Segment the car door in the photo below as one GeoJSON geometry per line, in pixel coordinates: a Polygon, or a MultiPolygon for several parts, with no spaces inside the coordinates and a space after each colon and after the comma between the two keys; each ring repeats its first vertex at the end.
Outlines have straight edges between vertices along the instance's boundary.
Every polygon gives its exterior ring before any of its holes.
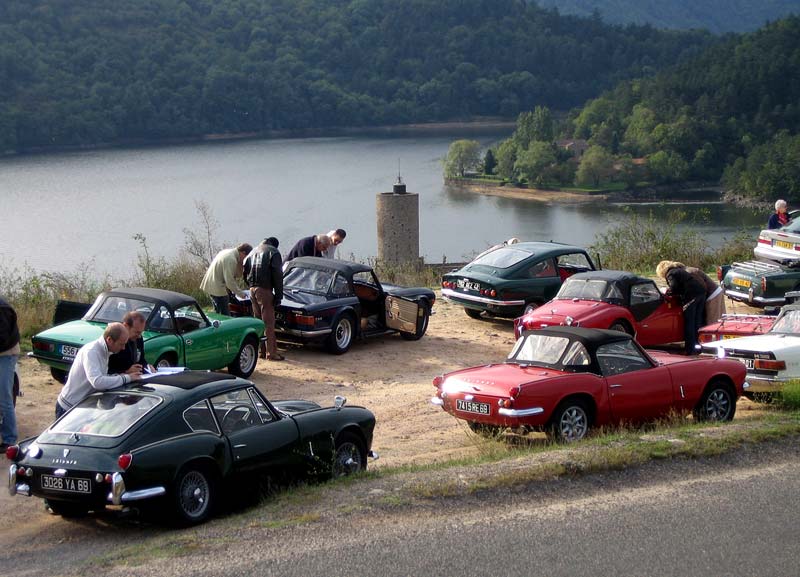
{"type": "Polygon", "coordinates": [[[656,418],[667,414],[673,408],[672,380],[669,370],[664,366],[655,366],[630,339],[606,344],[598,347],[596,354],[598,364],[607,386],[612,417],[615,422],[639,422],[656,418]]]}
{"type": "Polygon", "coordinates": [[[502,289],[503,298],[510,300],[523,300],[527,303],[532,302],[544,303],[552,299],[558,291],[562,282],[555,259],[551,257],[526,262],[524,266],[517,270],[511,279],[505,283],[502,289]]]}
{"type": "Polygon", "coordinates": [[[392,295],[387,295],[385,299],[385,306],[386,326],[402,332],[413,333],[417,332],[417,324],[421,314],[419,304],[409,299],[392,295]]]}
{"type": "Polygon", "coordinates": [[[227,438],[231,448],[234,469],[239,472],[259,469],[278,468],[295,465],[298,458],[298,452],[294,450],[299,438],[298,429],[292,418],[287,416],[280,417],[272,412],[253,388],[239,389],[211,397],[210,401],[223,435],[227,438]]]}
{"type": "Polygon", "coordinates": [[[637,324],[636,331],[637,341],[644,346],[679,341],[683,340],[682,329],[682,309],[667,301],[653,281],[647,280],[630,286],[630,300],[629,309],[637,324]]]}
{"type": "Polygon", "coordinates": [[[190,303],[175,309],[174,314],[175,329],[183,341],[185,354],[185,363],[187,367],[198,370],[217,369],[228,364],[228,359],[232,359],[238,350],[238,343],[224,342],[220,329],[210,322],[196,303],[190,303]]]}

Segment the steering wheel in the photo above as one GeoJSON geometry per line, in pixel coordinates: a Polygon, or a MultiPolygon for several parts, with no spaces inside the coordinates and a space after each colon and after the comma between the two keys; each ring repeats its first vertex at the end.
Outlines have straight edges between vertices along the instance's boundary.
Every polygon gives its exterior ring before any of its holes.
{"type": "Polygon", "coordinates": [[[251,422],[252,408],[251,406],[244,404],[240,404],[232,407],[226,411],[221,421],[221,426],[224,432],[235,432],[244,428],[251,422]]]}

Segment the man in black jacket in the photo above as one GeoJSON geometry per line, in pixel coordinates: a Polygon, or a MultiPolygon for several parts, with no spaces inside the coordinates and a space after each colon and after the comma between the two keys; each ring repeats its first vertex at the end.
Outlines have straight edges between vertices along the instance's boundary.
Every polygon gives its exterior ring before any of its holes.
{"type": "Polygon", "coordinates": [[[331,245],[331,238],[325,234],[317,234],[317,235],[306,237],[299,240],[292,248],[286,257],[286,263],[298,257],[307,256],[322,257],[331,245]]]}
{"type": "Polygon", "coordinates": [[[282,259],[278,249],[279,241],[274,237],[269,237],[260,243],[245,259],[243,266],[243,275],[250,288],[253,315],[257,318],[261,318],[265,325],[265,332],[267,340],[266,346],[261,342],[259,356],[268,360],[275,361],[285,360],[283,356],[278,353],[277,348],[275,329],[275,309],[280,303],[283,293],[282,259]]]}
{"type": "Polygon", "coordinates": [[[130,311],[124,315],[122,322],[128,329],[129,338],[124,349],[117,353],[110,355],[108,363],[108,374],[120,374],[124,373],[145,372],[145,370],[155,370],[145,361],[143,334],[147,320],[144,315],[137,311],[130,311]]]}
{"type": "Polygon", "coordinates": [[[0,429],[2,436],[2,442],[0,448],[3,452],[7,446],[17,443],[17,431],[13,392],[14,377],[17,358],[20,352],[19,342],[20,338],[16,312],[6,300],[0,297],[0,415],[2,422],[0,429]]]}

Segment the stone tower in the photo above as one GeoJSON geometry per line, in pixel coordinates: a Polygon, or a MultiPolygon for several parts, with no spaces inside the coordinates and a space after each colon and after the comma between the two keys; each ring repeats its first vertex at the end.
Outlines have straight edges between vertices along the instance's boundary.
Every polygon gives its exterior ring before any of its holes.
{"type": "Polygon", "coordinates": [[[393,192],[377,193],[376,204],[378,251],[378,261],[392,264],[417,263],[419,259],[419,197],[417,193],[410,193],[406,191],[406,187],[399,174],[397,181],[393,186],[393,192]]]}

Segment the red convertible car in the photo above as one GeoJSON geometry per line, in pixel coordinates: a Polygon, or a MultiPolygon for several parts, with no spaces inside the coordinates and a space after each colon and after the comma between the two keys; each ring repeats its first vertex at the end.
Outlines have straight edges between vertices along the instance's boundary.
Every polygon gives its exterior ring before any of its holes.
{"type": "Polygon", "coordinates": [[[628,334],[617,331],[571,327],[551,327],[535,331],[526,331],[516,343],[506,362],[464,369],[436,377],[433,382],[437,392],[430,402],[466,422],[476,432],[499,432],[505,428],[544,431],[557,440],[573,441],[583,439],[592,427],[655,420],[672,412],[685,413],[692,412],[696,420],[730,421],[734,416],[737,401],[747,387],[745,365],[739,361],[713,357],[690,357],[643,350],[628,334]]]}
{"type": "Polygon", "coordinates": [[[663,295],[653,280],[622,271],[601,270],[575,274],[564,282],[554,299],[514,321],[515,337],[519,337],[523,331],[559,325],[609,329],[625,332],[634,336],[641,345],[648,346],[683,341],[683,320],[682,307],[669,297],[663,295]]]}

